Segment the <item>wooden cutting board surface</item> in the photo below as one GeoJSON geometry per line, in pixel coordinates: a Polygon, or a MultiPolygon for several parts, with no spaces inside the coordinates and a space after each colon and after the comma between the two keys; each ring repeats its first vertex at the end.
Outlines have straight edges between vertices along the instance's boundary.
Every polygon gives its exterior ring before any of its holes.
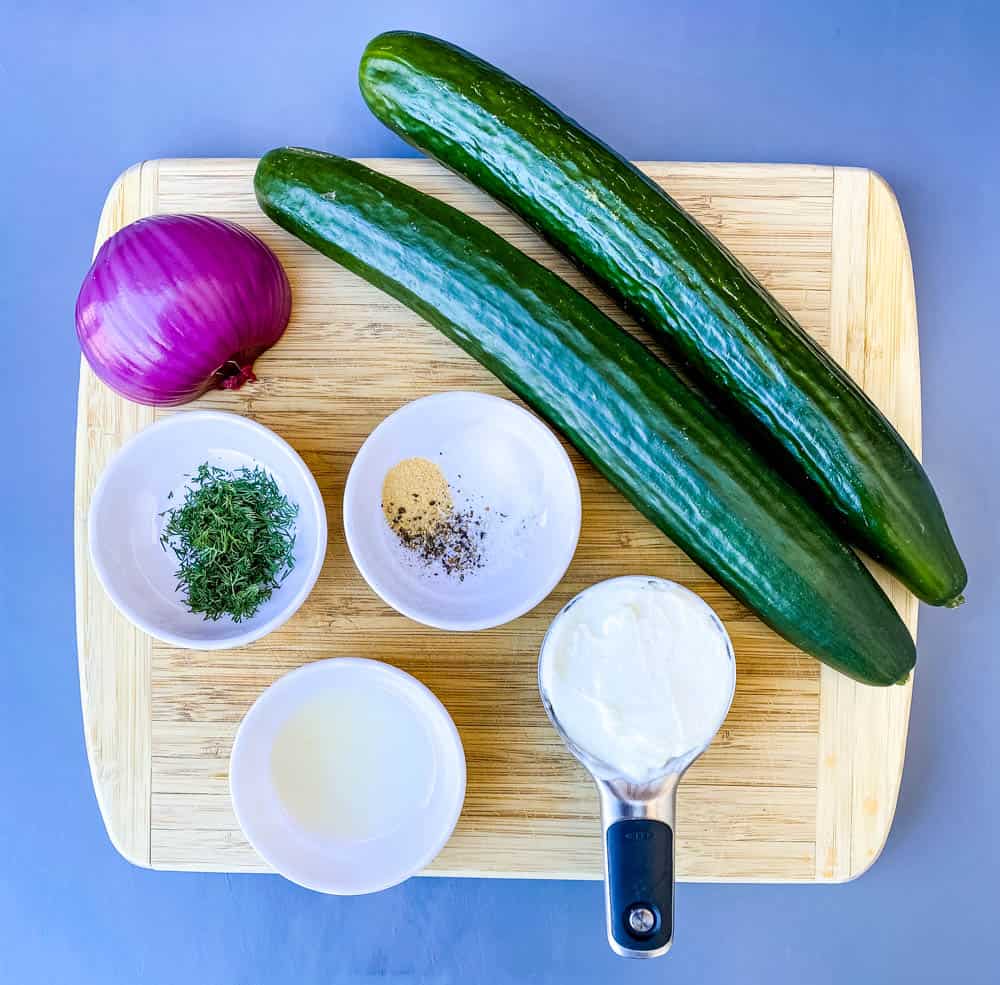
{"type": "MultiPolygon", "coordinates": [[[[721,614],[735,645],[739,681],[731,712],[716,741],[682,781],[678,806],[678,876],[688,880],[841,881],[863,872],[880,852],[893,817],[903,760],[911,686],[876,689],[858,685],[817,664],[774,635],[647,522],[570,449],[582,486],[584,525],[576,558],[556,591],[532,613],[498,630],[455,635],[420,627],[389,609],[365,585],[347,553],[341,521],[342,486],[356,450],[379,421],[409,399],[458,387],[511,396],[492,376],[409,310],[279,230],[257,210],[252,191],[253,160],[190,159],[145,162],[124,173],[110,190],[96,241],[143,215],[194,212],[235,220],[259,234],[281,257],[295,292],[292,322],[282,341],[256,364],[260,382],[235,393],[214,393],[191,405],[239,411],[277,431],[299,451],[317,478],[329,512],[329,548],[319,583],[304,606],[280,631],[246,648],[220,652],[183,651],[152,640],[116,613],[88,561],[86,516],[97,477],[125,439],[167,412],[129,404],[101,385],[83,364],[79,392],[75,518],[78,646],[86,740],[98,801],[111,839],[123,856],[140,865],[164,869],[268,871],[239,831],[230,803],[227,770],[233,733],[251,703],[272,680],[305,662],[341,654],[379,658],[413,672],[439,695],[459,726],[468,758],[468,797],[455,834],[429,871],[435,874],[599,878],[602,868],[596,794],[582,769],[562,747],[544,714],[536,690],[536,651],[550,619],[571,596],[595,580],[641,572],[679,580],[699,593],[721,614]]],[[[919,366],[912,275],[904,228],[892,192],[878,176],[865,170],[811,166],[654,163],[640,165],[723,240],[862,385],[919,453],[920,438],[919,366]]],[[[423,159],[388,159],[365,162],[475,215],[567,279],[632,330],[635,326],[521,223],[461,180],[423,159]]],[[[911,628],[916,629],[916,601],[897,584],[878,573],[911,628]]]]}

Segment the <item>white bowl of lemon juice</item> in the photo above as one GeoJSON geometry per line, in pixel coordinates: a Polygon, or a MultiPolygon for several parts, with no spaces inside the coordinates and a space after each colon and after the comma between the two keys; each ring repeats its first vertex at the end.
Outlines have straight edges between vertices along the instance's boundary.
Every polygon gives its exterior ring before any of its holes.
{"type": "Polygon", "coordinates": [[[339,895],[370,893],[393,886],[424,868],[443,848],[456,825],[464,800],[466,773],[463,746],[450,715],[433,693],[410,674],[379,661],[344,657],[311,663],[280,678],[257,699],[242,721],[234,743],[230,766],[230,785],[235,814],[249,842],[268,864],[287,878],[312,890],[339,895]]]}

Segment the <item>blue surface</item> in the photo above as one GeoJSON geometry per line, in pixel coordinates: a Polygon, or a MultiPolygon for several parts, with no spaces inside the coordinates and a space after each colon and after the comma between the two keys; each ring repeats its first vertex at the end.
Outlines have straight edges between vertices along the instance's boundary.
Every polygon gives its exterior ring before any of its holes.
{"type": "Polygon", "coordinates": [[[5,647],[0,725],[0,982],[154,983],[535,982],[961,982],[968,985],[998,981],[995,940],[998,794],[997,548],[1000,544],[997,441],[1000,346],[996,293],[1000,264],[999,14],[994,4],[848,2],[776,6],[754,3],[474,2],[352,3],[171,0],[168,13],[143,12],[138,4],[6,3],[0,31],[0,104],[2,108],[0,305],[7,355],[0,365],[3,397],[19,412],[0,429],[0,454],[8,469],[0,490],[0,619],[5,647]],[[970,601],[959,613],[923,609],[907,763],[895,826],[881,861],[855,884],[830,887],[683,885],[677,891],[678,941],[670,957],[642,966],[615,960],[605,946],[598,884],[417,880],[376,897],[338,900],[310,894],[275,877],[169,874],[134,869],[117,856],[105,836],[90,784],[81,731],[74,636],[71,515],[77,363],[71,312],[106,189],[124,166],[159,156],[251,156],[282,143],[302,143],[354,156],[409,153],[367,113],[355,86],[356,61],[367,38],[392,26],[445,35],[515,72],[633,158],[815,162],[873,166],[894,185],[909,229],[917,283],[924,379],[925,456],[970,567],[970,601]]]}

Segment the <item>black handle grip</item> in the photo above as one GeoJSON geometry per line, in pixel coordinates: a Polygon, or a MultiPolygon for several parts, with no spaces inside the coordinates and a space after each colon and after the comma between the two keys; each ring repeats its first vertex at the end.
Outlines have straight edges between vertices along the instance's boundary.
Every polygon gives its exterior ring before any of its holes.
{"type": "Polygon", "coordinates": [[[635,951],[655,951],[671,943],[673,927],[673,878],[674,857],[673,832],[665,822],[646,818],[618,820],[608,828],[606,839],[610,909],[610,932],[614,940],[623,948],[635,951]]]}

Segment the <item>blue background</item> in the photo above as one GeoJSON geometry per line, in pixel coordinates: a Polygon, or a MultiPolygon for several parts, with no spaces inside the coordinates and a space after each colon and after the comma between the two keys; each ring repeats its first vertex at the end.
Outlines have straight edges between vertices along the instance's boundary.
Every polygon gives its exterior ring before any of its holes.
{"type": "Polygon", "coordinates": [[[770,983],[998,981],[995,939],[998,817],[997,662],[998,424],[1000,230],[1000,17],[995,4],[843,2],[771,5],[756,3],[424,0],[420,3],[173,0],[168,4],[7,3],[0,21],[0,327],[4,341],[0,391],[11,409],[0,432],[0,622],[4,644],[0,720],[0,982],[182,983],[501,982],[766,982],[770,983]],[[857,883],[828,887],[683,885],[678,888],[679,937],[671,957],[644,965],[622,963],[606,950],[598,884],[419,879],[376,897],[340,900],[311,894],[275,877],[157,873],[133,868],[116,855],[104,833],[89,779],[81,730],[73,617],[72,478],[78,357],[71,313],[107,187],[127,164],[161,156],[255,156],[274,145],[297,142],[355,156],[411,153],[365,111],[355,83],[356,62],[368,37],[396,26],[443,35],[508,68],[633,158],[811,162],[873,166],[898,192],[912,247],[918,295],[924,382],[925,457],[970,568],[970,602],[958,612],[923,609],[907,762],[895,825],[882,859],[857,883]]]}

